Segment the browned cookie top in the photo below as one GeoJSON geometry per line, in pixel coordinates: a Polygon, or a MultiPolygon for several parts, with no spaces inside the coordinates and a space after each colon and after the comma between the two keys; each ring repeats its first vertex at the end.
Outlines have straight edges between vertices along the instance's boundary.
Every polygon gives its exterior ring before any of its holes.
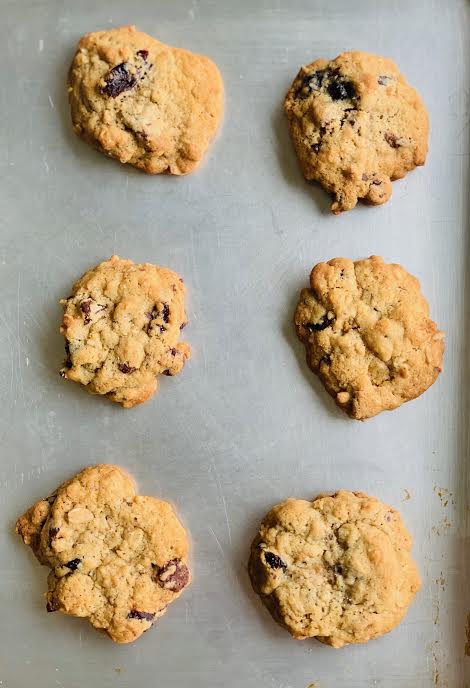
{"type": "Polygon", "coordinates": [[[30,545],[39,561],[52,569],[48,578],[47,612],[58,610],[69,615],[88,618],[94,627],[105,630],[114,641],[124,643],[133,641],[152,625],[153,621],[164,614],[168,605],[177,598],[190,580],[188,565],[188,537],[170,504],[156,498],[136,495],[134,481],[119,467],[107,464],[89,467],[61,486],[49,497],[34,504],[17,522],[16,529],[26,544],[30,545]]]}
{"type": "Polygon", "coordinates": [[[70,297],[61,301],[64,307],[64,316],[61,331],[66,340],[67,359],[61,373],[64,378],[81,383],[90,393],[104,395],[128,408],[144,402],[153,395],[157,388],[157,377],[160,373],[173,376],[179,373],[190,356],[190,348],[185,342],[179,342],[180,334],[187,322],[184,306],[185,287],[181,278],[171,270],[146,263],[138,264],[115,256],[89,270],[75,284],[70,297]]]}
{"type": "Polygon", "coordinates": [[[305,177],[309,180],[317,180],[333,197],[332,211],[336,213],[354,208],[359,198],[376,205],[388,201],[392,191],[391,180],[400,178],[415,167],[425,163],[428,144],[428,114],[418,94],[406,81],[393,62],[380,56],[355,51],[343,53],[331,61],[319,59],[301,68],[286,96],[285,103],[292,138],[305,177]]]}
{"type": "Polygon", "coordinates": [[[411,538],[396,510],[365,494],[342,491],[330,496],[320,496],[311,502],[298,499],[290,499],[276,506],[267,514],[252,545],[249,570],[253,586],[275,619],[297,639],[313,637],[335,647],[367,641],[391,630],[401,621],[420,586],[420,579],[415,565],[410,556],[411,538]]]}
{"type": "Polygon", "coordinates": [[[309,289],[302,289],[295,315],[296,331],[307,350],[307,362],[342,409],[355,419],[366,419],[384,410],[394,409],[403,403],[418,396],[434,383],[441,370],[444,347],[444,336],[430,317],[428,304],[421,292],[418,280],[399,265],[385,263],[381,257],[374,256],[354,262],[350,259],[338,258],[316,265],[311,272],[309,289]]]}
{"type": "Polygon", "coordinates": [[[122,162],[131,164],[153,174],[166,172],[178,175],[192,171],[201,160],[220,123],[223,109],[223,83],[216,65],[206,57],[168,46],[130,26],[87,34],[80,41],[70,70],[69,81],[69,94],[73,125],[76,133],[92,145],[122,162]]]}

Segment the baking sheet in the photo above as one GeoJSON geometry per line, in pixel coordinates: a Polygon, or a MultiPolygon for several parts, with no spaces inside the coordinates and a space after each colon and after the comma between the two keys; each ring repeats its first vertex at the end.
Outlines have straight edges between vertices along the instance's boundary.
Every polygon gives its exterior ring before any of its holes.
{"type": "Polygon", "coordinates": [[[468,520],[468,303],[469,2],[348,1],[152,0],[97,2],[93,0],[2,0],[1,9],[0,284],[0,602],[0,687],[81,688],[158,685],[177,688],[304,688],[312,683],[318,688],[470,686],[469,660],[464,657],[466,614],[470,610],[468,520]],[[121,463],[136,476],[142,492],[172,499],[192,534],[193,584],[154,628],[133,646],[117,646],[82,621],[44,613],[45,568],[40,567],[11,532],[16,518],[25,507],[87,464],[100,461],[121,463]],[[401,626],[383,639],[337,651],[310,640],[296,642],[274,624],[251,591],[245,568],[248,549],[260,518],[271,505],[290,495],[308,498],[319,492],[341,488],[365,490],[399,508],[415,540],[414,550],[424,585],[401,626]],[[420,399],[363,424],[346,420],[307,369],[290,321],[296,299],[313,263],[339,255],[356,258],[373,253],[401,263],[420,278],[434,317],[447,334],[445,368],[437,383],[420,399]],[[225,123],[201,170],[187,178],[151,177],[121,166],[88,148],[71,133],[64,83],[76,41],[86,31],[132,23],[165,42],[209,54],[222,70],[227,91],[225,123]],[[429,107],[432,127],[429,163],[394,185],[393,200],[379,209],[360,207],[337,218],[329,214],[327,195],[301,180],[281,110],[282,97],[300,65],[318,56],[332,57],[351,47],[389,55],[419,89],[429,107]],[[193,358],[178,379],[162,379],[159,395],[142,407],[126,411],[61,380],[57,373],[63,355],[58,300],[81,273],[112,254],[174,267],[188,283],[190,324],[183,334],[193,347],[193,358]]]}

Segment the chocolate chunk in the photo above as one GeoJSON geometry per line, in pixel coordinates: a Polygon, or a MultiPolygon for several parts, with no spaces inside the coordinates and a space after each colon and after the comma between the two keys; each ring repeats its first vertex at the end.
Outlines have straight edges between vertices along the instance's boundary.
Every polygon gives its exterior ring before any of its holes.
{"type": "Polygon", "coordinates": [[[169,369],[165,369],[167,370],[162,371],[162,374],[166,376],[171,376],[173,375],[169,369]]]}
{"type": "Polygon", "coordinates": [[[59,528],[50,528],[49,531],[49,545],[51,545],[53,540],[59,532],[59,528]]]}
{"type": "Polygon", "coordinates": [[[170,309],[168,305],[169,304],[164,304],[163,307],[163,312],[162,310],[163,318],[164,322],[167,323],[169,322],[170,309]]]}
{"type": "Polygon", "coordinates": [[[312,144],[311,148],[314,152],[318,153],[321,147],[321,143],[320,142],[318,143],[312,144]]]}
{"type": "Polygon", "coordinates": [[[146,61],[148,57],[148,50],[142,49],[136,52],[137,56],[139,56],[142,60],[146,61]]]}
{"type": "Polygon", "coordinates": [[[101,92],[106,95],[112,97],[116,97],[125,91],[132,89],[135,85],[137,81],[135,77],[127,71],[126,63],[121,63],[112,68],[107,74],[105,78],[105,86],[103,87],[101,92]]]}
{"type": "Polygon", "coordinates": [[[48,600],[46,604],[46,611],[49,613],[57,611],[59,607],[57,606],[56,602],[51,599],[52,600],[48,600]]]}
{"type": "Polygon", "coordinates": [[[65,368],[70,369],[71,369],[73,364],[72,363],[70,353],[70,348],[69,343],[67,340],[65,344],[66,359],[64,363],[65,368]]]}
{"type": "Polygon", "coordinates": [[[118,364],[118,367],[121,372],[125,374],[130,374],[136,371],[138,369],[137,368],[129,366],[125,363],[121,364],[122,363],[118,364]]]}
{"type": "Polygon", "coordinates": [[[352,82],[348,81],[345,81],[335,78],[327,85],[327,91],[330,96],[333,100],[345,100],[352,99],[356,97],[356,93],[355,88],[352,82]]]}
{"type": "Polygon", "coordinates": [[[132,610],[128,613],[127,618],[132,619],[136,619],[149,621],[153,621],[155,617],[155,613],[153,613],[142,611],[136,610],[132,610]]]}
{"type": "Polygon", "coordinates": [[[165,566],[159,569],[157,575],[157,581],[163,588],[168,589],[174,592],[179,592],[189,583],[189,571],[186,565],[178,559],[173,559],[165,566]]]}
{"type": "Polygon", "coordinates": [[[265,554],[264,554],[266,562],[272,569],[282,569],[285,571],[287,568],[287,566],[279,556],[269,551],[265,551],[265,554]]]}
{"type": "Polygon", "coordinates": [[[73,559],[64,565],[72,571],[75,571],[78,567],[81,562],[81,560],[80,558],[77,558],[73,559]]]}
{"type": "Polygon", "coordinates": [[[330,326],[334,322],[336,318],[334,316],[329,319],[328,314],[324,314],[320,319],[318,323],[305,323],[304,325],[305,329],[312,333],[316,331],[321,331],[325,329],[330,326]]]}
{"type": "Polygon", "coordinates": [[[320,90],[327,70],[318,70],[318,71],[308,74],[303,78],[301,85],[297,91],[296,96],[306,98],[314,92],[320,90]]]}
{"type": "Polygon", "coordinates": [[[398,137],[392,133],[388,132],[384,134],[384,137],[387,143],[393,148],[397,148],[401,145],[398,141],[398,137]]]}

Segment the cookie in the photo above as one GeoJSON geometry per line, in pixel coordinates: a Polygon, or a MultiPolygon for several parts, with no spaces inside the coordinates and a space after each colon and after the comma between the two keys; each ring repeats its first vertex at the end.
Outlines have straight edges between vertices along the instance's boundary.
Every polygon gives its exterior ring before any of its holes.
{"type": "Polygon", "coordinates": [[[292,139],[305,179],[318,181],[333,197],[332,212],[337,213],[354,208],[359,199],[374,205],[385,203],[392,194],[391,181],[404,177],[406,173],[425,162],[427,153],[429,125],[427,111],[419,95],[408,83],[392,61],[380,56],[355,51],[343,53],[331,61],[319,59],[301,68],[286,96],[285,107],[292,139]]]}
{"type": "Polygon", "coordinates": [[[95,628],[105,630],[114,642],[125,643],[134,641],[165,613],[167,606],[177,598],[190,581],[188,565],[188,536],[170,504],[154,497],[138,496],[132,478],[119,467],[111,465],[97,465],[87,468],[62,485],[50,496],[34,504],[17,522],[16,531],[32,549],[40,563],[50,567],[46,607],[48,612],[60,611],[68,615],[87,618],[95,628]]]}
{"type": "Polygon", "coordinates": [[[151,174],[168,173],[179,175],[190,173],[202,159],[219,125],[223,110],[223,83],[217,67],[209,58],[165,45],[147,34],[137,31],[133,25],[88,34],[81,38],[69,72],[69,96],[73,126],[76,133],[89,144],[123,163],[128,163],[151,174]]]}
{"type": "Polygon", "coordinates": [[[276,506],[267,514],[252,545],[249,572],[254,589],[275,619],[297,639],[313,637],[336,648],[352,643],[362,643],[387,633],[400,623],[420,586],[420,579],[415,565],[410,556],[411,538],[396,510],[363,493],[341,491],[331,496],[319,496],[311,502],[292,498],[276,506]]]}
{"type": "Polygon", "coordinates": [[[419,281],[398,264],[386,264],[381,257],[374,256],[354,262],[350,259],[338,258],[316,265],[310,275],[310,289],[302,289],[294,320],[298,336],[305,345],[308,365],[319,377],[340,408],[353,418],[363,420],[386,410],[391,410],[420,395],[434,383],[441,371],[444,346],[444,335],[430,318],[428,304],[421,292],[419,281]]]}
{"type": "Polygon", "coordinates": [[[143,403],[156,392],[158,373],[173,376],[179,373],[190,356],[190,348],[185,342],[179,342],[180,332],[187,323],[184,307],[185,288],[182,279],[174,271],[147,263],[139,264],[114,256],[84,274],[73,287],[71,296],[61,301],[64,308],[63,322],[60,330],[65,338],[67,358],[61,372],[63,378],[80,383],[91,393],[105,396],[127,408],[143,403]]]}

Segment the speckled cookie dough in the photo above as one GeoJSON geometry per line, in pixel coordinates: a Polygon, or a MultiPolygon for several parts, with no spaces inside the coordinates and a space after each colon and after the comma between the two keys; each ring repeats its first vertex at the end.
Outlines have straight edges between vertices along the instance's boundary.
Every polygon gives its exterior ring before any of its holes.
{"type": "Polygon", "coordinates": [[[410,556],[411,538],[396,510],[363,493],[342,491],[330,496],[321,496],[310,502],[292,498],[276,506],[267,514],[252,545],[249,572],[254,589],[275,619],[297,639],[313,637],[336,648],[352,643],[362,643],[387,633],[400,623],[420,586],[420,580],[416,566],[410,556]]]}
{"type": "Polygon", "coordinates": [[[179,175],[189,173],[199,164],[218,128],[223,113],[223,82],[217,67],[209,58],[166,45],[131,26],[86,34],[80,41],[69,73],[69,96],[74,131],[89,144],[123,163],[128,163],[151,174],[168,173],[179,175]]]}
{"type": "Polygon", "coordinates": [[[95,628],[104,630],[117,643],[133,642],[159,618],[190,582],[188,563],[188,538],[171,505],[154,497],[138,496],[132,478],[117,466],[106,464],[89,467],[61,486],[51,495],[33,505],[17,522],[16,531],[32,549],[40,563],[51,568],[46,596],[46,608],[48,612],[60,611],[68,615],[87,618],[95,628]]]}
{"type": "Polygon", "coordinates": [[[441,371],[444,346],[444,335],[429,316],[429,306],[420,289],[419,281],[398,264],[386,264],[381,257],[373,256],[367,259],[354,262],[350,259],[338,258],[316,265],[310,274],[310,289],[302,289],[294,320],[298,336],[305,345],[308,365],[319,377],[340,408],[353,418],[363,420],[386,410],[395,409],[405,402],[418,397],[434,383],[441,371]]]}
{"type": "Polygon", "coordinates": [[[408,83],[392,61],[380,56],[355,51],[343,53],[331,61],[319,59],[301,68],[285,99],[285,109],[289,122],[291,135],[305,179],[318,181],[333,197],[332,212],[337,213],[354,208],[359,199],[374,205],[385,203],[392,194],[392,181],[405,176],[407,172],[426,162],[429,127],[427,111],[419,95],[408,83]]]}
{"type": "Polygon", "coordinates": [[[91,393],[105,396],[127,408],[143,403],[156,392],[158,374],[173,376],[179,374],[190,355],[190,346],[179,340],[181,331],[187,323],[184,307],[185,286],[182,279],[174,271],[147,263],[139,264],[114,256],[84,274],[74,285],[71,296],[61,301],[64,308],[64,314],[61,332],[65,338],[67,358],[60,374],[66,379],[80,383],[91,393]]]}

